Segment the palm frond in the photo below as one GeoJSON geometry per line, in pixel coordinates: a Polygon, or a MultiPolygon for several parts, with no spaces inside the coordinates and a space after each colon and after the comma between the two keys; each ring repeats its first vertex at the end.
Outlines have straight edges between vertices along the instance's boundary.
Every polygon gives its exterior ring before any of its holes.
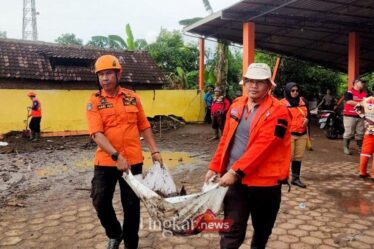
{"type": "Polygon", "coordinates": [[[183,26],[188,26],[204,18],[198,17],[194,17],[196,18],[184,19],[179,21],[179,24],[183,26]]]}
{"type": "Polygon", "coordinates": [[[126,27],[127,41],[128,50],[135,50],[135,48],[136,50],[135,43],[133,35],[131,28],[129,24],[126,24],[126,27]]]}
{"type": "Polygon", "coordinates": [[[213,10],[209,1],[210,0],[203,0],[203,3],[206,11],[208,11],[211,15],[213,12],[213,10]]]}

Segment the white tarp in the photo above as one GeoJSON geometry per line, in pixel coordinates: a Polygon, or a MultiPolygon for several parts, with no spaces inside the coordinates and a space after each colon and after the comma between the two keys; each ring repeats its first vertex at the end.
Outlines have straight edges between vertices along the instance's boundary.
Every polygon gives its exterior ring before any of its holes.
{"type": "MultiPolygon", "coordinates": [[[[148,187],[144,183],[130,173],[123,176],[125,180],[144,204],[151,218],[159,223],[163,229],[171,232],[177,235],[190,235],[195,234],[201,231],[200,223],[204,217],[204,214],[217,214],[221,207],[225,195],[227,191],[227,187],[222,187],[212,183],[205,187],[203,192],[189,195],[164,198],[148,187]]],[[[172,185],[176,186],[169,173],[169,183],[171,179],[172,185]]],[[[162,191],[159,187],[157,191],[162,191]]],[[[156,186],[157,184],[151,185],[156,186]]]]}

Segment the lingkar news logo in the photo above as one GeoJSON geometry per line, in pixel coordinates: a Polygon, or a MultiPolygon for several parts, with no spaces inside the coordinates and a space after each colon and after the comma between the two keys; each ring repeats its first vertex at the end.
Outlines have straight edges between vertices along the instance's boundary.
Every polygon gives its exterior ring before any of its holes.
{"type": "Polygon", "coordinates": [[[230,231],[231,228],[233,223],[233,220],[229,219],[217,219],[216,215],[212,210],[208,209],[205,213],[202,214],[197,216],[193,219],[191,232],[192,234],[196,233],[205,232],[225,232],[230,231]]]}

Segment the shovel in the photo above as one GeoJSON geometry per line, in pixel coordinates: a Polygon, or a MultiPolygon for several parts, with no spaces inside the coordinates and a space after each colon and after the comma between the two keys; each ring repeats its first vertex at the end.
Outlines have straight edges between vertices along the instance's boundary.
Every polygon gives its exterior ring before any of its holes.
{"type": "Polygon", "coordinates": [[[22,137],[26,138],[30,137],[30,130],[28,128],[29,117],[30,111],[30,107],[27,107],[27,113],[26,120],[24,120],[25,128],[22,132],[22,137]]]}

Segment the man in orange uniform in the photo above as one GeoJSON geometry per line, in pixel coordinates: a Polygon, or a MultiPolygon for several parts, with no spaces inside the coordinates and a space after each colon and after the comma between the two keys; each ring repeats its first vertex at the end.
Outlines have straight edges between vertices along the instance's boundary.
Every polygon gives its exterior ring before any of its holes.
{"type": "MultiPolygon", "coordinates": [[[[374,150],[374,96],[369,96],[371,97],[364,98],[363,101],[356,105],[354,109],[359,114],[361,118],[364,118],[365,122],[365,135],[364,135],[362,148],[360,156],[359,175],[360,178],[364,178],[369,177],[369,175],[367,172],[367,167],[369,159],[373,156],[374,150]]],[[[374,181],[374,161],[372,161],[371,175],[370,176],[372,181],[374,181]]]]}
{"type": "Polygon", "coordinates": [[[31,91],[27,95],[30,99],[32,101],[32,105],[28,107],[28,110],[32,112],[29,113],[29,117],[31,117],[30,124],[29,122],[29,127],[31,131],[29,140],[32,141],[38,141],[40,138],[40,125],[42,116],[41,105],[40,101],[36,98],[36,93],[31,91]]]}
{"type": "Polygon", "coordinates": [[[220,186],[230,186],[224,200],[224,219],[228,219],[234,222],[229,232],[221,232],[220,248],[239,248],[245,238],[248,218],[251,214],[254,231],[251,244],[252,249],[263,249],[266,245],[276,219],[281,200],[281,184],[288,181],[291,146],[288,125],[290,121],[289,110],[275,98],[270,95],[271,88],[277,86],[271,79],[271,70],[267,64],[259,63],[252,63],[243,78],[246,95],[235,99],[227,114],[224,132],[215,154],[209,165],[209,169],[205,177],[206,181],[216,174],[221,174],[220,186]]]}
{"type": "Polygon", "coordinates": [[[155,143],[150,125],[146,117],[138,95],[129,90],[119,86],[119,82],[122,72],[122,67],[118,59],[111,55],[105,55],[98,58],[95,64],[95,71],[98,79],[99,91],[92,95],[87,105],[87,116],[90,136],[98,145],[94,162],[95,167],[91,195],[95,209],[109,239],[108,248],[117,249],[123,239],[125,244],[125,248],[132,249],[138,248],[138,234],[140,218],[140,201],[122,177],[123,171],[131,170],[134,175],[141,174],[143,162],[142,148],[140,142],[140,132],[150,149],[153,161],[158,161],[162,164],[162,159],[155,143]],[[125,214],[122,229],[113,208],[112,201],[117,181],[119,182],[121,193],[121,202],[125,214]]]}

